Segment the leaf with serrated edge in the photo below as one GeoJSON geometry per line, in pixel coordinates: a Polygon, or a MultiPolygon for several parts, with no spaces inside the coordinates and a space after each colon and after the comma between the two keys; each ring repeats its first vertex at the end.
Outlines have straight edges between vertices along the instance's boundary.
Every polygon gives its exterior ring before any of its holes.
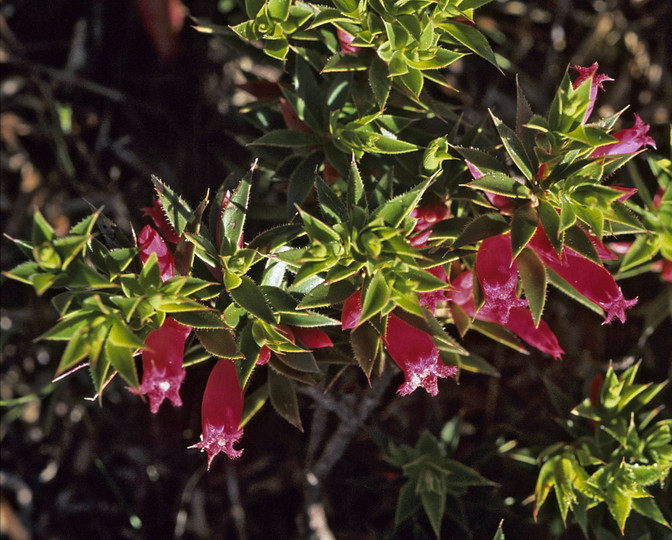
{"type": "Polygon", "coordinates": [[[234,359],[243,357],[234,340],[232,333],[228,329],[222,328],[220,329],[196,329],[195,332],[202,346],[212,355],[222,358],[234,359]]]}
{"type": "Polygon", "coordinates": [[[518,256],[517,260],[518,270],[525,293],[535,325],[538,325],[542,315],[546,298],[546,284],[547,280],[545,268],[542,262],[533,250],[525,247],[518,256]]]}
{"type": "Polygon", "coordinates": [[[163,210],[171,225],[180,236],[184,231],[193,213],[193,211],[187,203],[180,197],[166,184],[157,177],[152,175],[151,179],[155,187],[162,204],[163,210]]]}

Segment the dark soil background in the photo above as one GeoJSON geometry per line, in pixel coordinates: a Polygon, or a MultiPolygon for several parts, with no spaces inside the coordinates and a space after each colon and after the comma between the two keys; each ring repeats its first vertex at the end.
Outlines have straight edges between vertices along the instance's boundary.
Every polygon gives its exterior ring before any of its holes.
{"type": "MultiPolygon", "coordinates": [[[[235,141],[242,134],[255,134],[236,110],[244,96],[234,85],[243,81],[242,70],[262,69],[229,43],[191,29],[197,20],[232,25],[244,18],[235,1],[185,0],[189,13],[173,58],[161,60],[141,23],[135,2],[128,0],[15,0],[0,3],[1,190],[0,215],[3,234],[28,239],[32,212],[38,207],[60,233],[90,212],[90,205],[99,206],[125,231],[144,225],[141,208],[151,203],[150,173],[157,175],[194,203],[210,188],[215,190],[229,173],[239,174],[249,166],[250,153],[235,141]]],[[[204,363],[190,370],[181,393],[185,405],[178,409],[164,404],[156,416],[117,380],[107,388],[100,407],[84,369],[63,381],[50,383],[63,345],[33,340],[57,319],[46,297],[37,298],[29,287],[2,278],[0,398],[11,405],[1,408],[0,530],[3,539],[285,539],[306,537],[304,469],[323,452],[324,437],[340,425],[336,416],[325,412],[310,395],[300,395],[305,433],[288,425],[267,406],[245,429],[243,457],[233,462],[220,455],[206,474],[204,454],[187,449],[200,435],[200,399],[210,366],[204,363]]],[[[330,527],[338,539],[411,538],[428,524],[410,523],[396,531],[392,528],[399,473],[385,464],[370,434],[376,429],[413,446],[425,427],[437,435],[446,421],[458,414],[464,418],[456,457],[499,484],[496,488],[471,488],[463,502],[470,534],[446,518],[443,530],[445,538],[491,538],[502,518],[507,538],[580,538],[577,527],[564,530],[547,502],[538,525],[531,517],[536,468],[497,451],[507,440],[535,450],[564,438],[553,419],[583,399],[594,373],[603,372],[611,360],[622,368],[642,358],[638,382],[663,380],[671,374],[672,331],[668,320],[649,337],[641,309],[665,287],[657,275],[643,275],[621,283],[627,299],[639,295],[639,307],[631,312],[627,323],[602,326],[600,318],[552,291],[545,317],[567,354],[557,362],[534,351],[524,356],[469,334],[466,345],[495,365],[502,377],[463,374],[459,385],[444,380],[436,400],[420,391],[404,399],[394,395],[398,374],[382,394],[374,411],[327,476],[321,496],[330,527]]],[[[672,99],[671,38],[672,4],[667,0],[536,0],[532,1],[494,1],[480,10],[477,19],[496,51],[511,63],[504,76],[474,57],[453,66],[450,77],[466,117],[478,121],[491,108],[508,123],[514,118],[516,72],[534,110],[544,114],[567,65],[600,63],[600,69],[614,79],[599,96],[597,111],[604,116],[631,105],[622,118],[628,127],[635,111],[649,124],[660,154],[669,156],[672,99]]],[[[337,390],[359,400],[366,388],[365,381],[353,370],[337,390]]],[[[3,271],[22,261],[19,252],[3,236],[1,250],[3,271]]],[[[255,216],[273,215],[269,194],[257,193],[255,216]]],[[[655,186],[643,157],[621,175],[638,173],[655,186]]]]}

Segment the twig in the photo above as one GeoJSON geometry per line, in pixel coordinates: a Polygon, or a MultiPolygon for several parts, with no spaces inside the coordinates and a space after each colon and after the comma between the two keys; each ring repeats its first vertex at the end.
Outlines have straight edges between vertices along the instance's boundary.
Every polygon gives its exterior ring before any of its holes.
{"type": "Polygon", "coordinates": [[[387,368],[379,379],[372,384],[372,388],[364,391],[364,395],[358,403],[351,405],[349,414],[343,415],[343,409],[348,406],[344,403],[336,403],[330,396],[326,396],[317,390],[315,397],[319,394],[318,404],[328,410],[333,410],[339,418],[339,424],[336,430],[326,443],[321,455],[314,465],[306,469],[304,494],[305,512],[308,519],[309,539],[314,540],[333,540],[335,537],[329,527],[322,499],[323,483],[334,466],[344,453],[349,443],[368,417],[379,403],[394,374],[394,370],[387,368]]]}

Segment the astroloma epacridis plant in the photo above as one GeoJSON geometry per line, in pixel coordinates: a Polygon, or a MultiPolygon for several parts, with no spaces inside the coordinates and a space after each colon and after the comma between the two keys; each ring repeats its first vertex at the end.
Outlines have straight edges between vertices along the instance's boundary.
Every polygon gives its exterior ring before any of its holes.
{"type": "MultiPolygon", "coordinates": [[[[554,358],[562,358],[562,345],[542,317],[549,283],[603,315],[606,323],[622,321],[637,299],[626,299],[605,262],[619,258],[603,242],[603,236],[656,237],[644,256],[623,258],[629,272],[657,263],[667,269],[672,258],[669,225],[664,225],[672,197],[669,183],[661,185],[657,208],[642,208],[632,201],[633,189],[611,184],[615,171],[654,142],[647,134],[649,127],[636,115],[633,127],[615,130],[620,114],[591,122],[599,88],[610,78],[597,73],[599,66],[575,67],[579,77],[564,76],[546,117],[532,113],[519,89],[517,126],[510,128],[491,112],[494,138],[460,122],[451,107],[429,100],[424,85],[446,83],[439,74],[455,61],[472,52],[496,65],[496,58],[472,22],[474,11],[444,4],[355,4],[339,0],[334,7],[274,2],[245,4],[250,19],[233,28],[243,39],[263,42],[265,53],[276,59],[293,58],[292,82],[264,86],[264,97],[245,111],[263,134],[249,145],[259,153],[258,173],[287,181],[287,221],[251,239],[243,237],[252,195],[254,167],[235,185],[225,181],[212,203],[207,196],[194,208],[154,177],[157,198],[145,212],[155,221],[132,240],[93,233],[100,211],[73,227],[67,236],[59,238],[39,212],[34,215],[32,241],[14,240],[30,260],[5,274],[32,286],[39,295],[51,288],[65,289],[53,299],[61,320],[41,338],[68,342],[57,370],[60,375],[86,364],[98,395],[118,374],[134,393],[147,397],[154,413],[165,399],[180,407],[179,388],[187,374],[185,350],[201,362],[215,357],[202,402],[202,439],[191,447],[207,451],[209,467],[220,452],[237,459],[244,427],[269,400],[280,417],[301,428],[296,388],[336,389],[345,365],[361,369],[368,380],[396,366],[404,373],[398,392],[403,397],[422,388],[434,397],[445,379],[456,379],[462,371],[495,373],[488,361],[469,352],[458,339],[473,330],[522,352],[527,344],[554,358]],[[419,120],[437,116],[447,124],[444,133],[435,134],[412,128],[419,120]],[[137,355],[142,356],[142,380],[137,373],[137,355]]],[[[262,96],[259,84],[244,87],[262,96]]]]}

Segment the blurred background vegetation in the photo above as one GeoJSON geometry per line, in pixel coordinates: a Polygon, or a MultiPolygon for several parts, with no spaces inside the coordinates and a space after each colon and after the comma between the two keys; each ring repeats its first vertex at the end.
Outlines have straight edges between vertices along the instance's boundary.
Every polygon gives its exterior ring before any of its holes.
{"type": "MultiPolygon", "coordinates": [[[[247,169],[252,155],[237,141],[256,134],[237,110],[251,97],[235,85],[245,82],[246,71],[276,81],[281,73],[257,63],[235,39],[225,40],[193,30],[201,22],[232,26],[246,17],[235,0],[187,0],[183,27],[171,34],[170,23],[149,25],[140,16],[151,2],[140,0],[16,0],[0,3],[1,192],[0,213],[2,232],[13,237],[28,238],[32,212],[38,207],[60,233],[98,206],[127,233],[143,225],[142,208],[151,204],[150,174],[156,174],[193,203],[227,176],[247,169]]],[[[4,404],[0,421],[1,532],[4,538],[147,538],[300,538],[306,529],[301,516],[301,494],[308,436],[292,428],[270,410],[264,411],[245,429],[243,457],[232,463],[220,457],[206,475],[204,455],[185,448],[197,440],[200,429],[200,399],[210,365],[192,368],[182,389],[183,408],[162,407],[156,416],[118,381],[109,386],[100,407],[84,370],[56,383],[50,382],[61,351],[59,344],[33,341],[56,321],[47,297],[36,298],[30,288],[1,278],[0,398],[4,404]]],[[[495,488],[472,488],[464,498],[466,531],[454,522],[445,523],[447,538],[491,538],[502,518],[507,538],[579,537],[578,528],[564,530],[547,503],[535,525],[528,496],[533,492],[537,468],[503,452],[508,448],[538,448],[563,438],[553,419],[584,398],[593,375],[604,371],[610,360],[622,368],[643,357],[640,380],[660,382],[671,375],[672,330],[668,320],[652,334],[645,318],[662,289],[658,275],[645,275],[622,281],[626,298],[640,297],[626,324],[601,325],[601,318],[553,292],[544,316],[566,352],[562,361],[552,361],[533,350],[527,357],[468,334],[467,347],[488,359],[501,373],[500,378],[463,374],[459,386],[445,382],[437,399],[420,392],[402,399],[390,388],[365,429],[358,434],[326,482],[325,503],[330,524],[338,539],[409,537],[423,527],[413,523],[395,533],[392,526],[398,488],[397,472],[383,462],[368,430],[378,430],[413,446],[425,427],[436,434],[455,415],[462,416],[460,445],[455,456],[498,484],[495,488]]],[[[481,122],[489,108],[509,124],[515,116],[516,73],[534,111],[544,114],[567,65],[600,63],[600,70],[614,79],[599,96],[597,112],[604,117],[630,105],[623,117],[629,128],[635,111],[649,124],[660,155],[669,157],[672,96],[672,41],[669,36],[672,5],[668,0],[495,0],[478,11],[475,19],[500,57],[503,75],[484,61],[469,56],[450,67],[448,78],[455,90],[442,97],[457,106],[469,122],[481,122]]],[[[260,178],[250,212],[263,230],[263,220],[284,214],[283,183],[260,178]]],[[[4,236],[0,245],[3,271],[23,260],[4,236]]],[[[644,158],[640,157],[619,175],[637,175],[656,185],[644,158]]],[[[304,400],[304,425],[310,425],[312,400],[304,400]]],[[[361,388],[361,376],[353,374],[349,385],[361,388]]],[[[179,1],[164,3],[179,9],[179,1]]]]}

